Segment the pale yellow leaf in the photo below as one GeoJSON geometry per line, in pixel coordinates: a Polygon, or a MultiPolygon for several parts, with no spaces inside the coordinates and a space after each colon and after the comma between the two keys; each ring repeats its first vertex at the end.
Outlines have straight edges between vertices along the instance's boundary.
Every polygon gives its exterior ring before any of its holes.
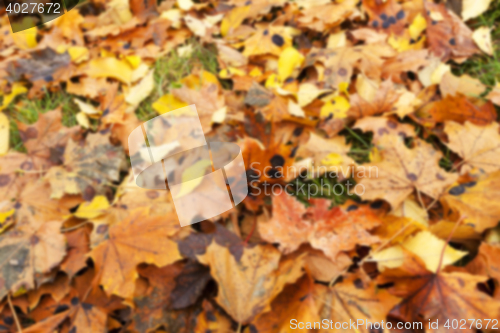
{"type": "Polygon", "coordinates": [[[5,114],[0,112],[0,156],[4,155],[8,152],[9,146],[9,120],[7,116],[5,114]]]}
{"type": "Polygon", "coordinates": [[[79,218],[86,219],[91,219],[99,216],[105,213],[110,206],[108,201],[106,197],[102,195],[98,195],[93,198],[91,202],[85,202],[80,205],[74,215],[79,218]]]}
{"type": "Polygon", "coordinates": [[[154,86],[154,80],[153,76],[155,72],[151,70],[143,79],[129,90],[125,98],[126,102],[132,105],[136,106],[140,104],[144,99],[146,99],[153,90],[154,86]]]}
{"type": "Polygon", "coordinates": [[[493,55],[493,51],[491,35],[491,29],[487,27],[480,27],[473,32],[472,37],[474,41],[481,50],[485,53],[491,56],[493,55]]]}

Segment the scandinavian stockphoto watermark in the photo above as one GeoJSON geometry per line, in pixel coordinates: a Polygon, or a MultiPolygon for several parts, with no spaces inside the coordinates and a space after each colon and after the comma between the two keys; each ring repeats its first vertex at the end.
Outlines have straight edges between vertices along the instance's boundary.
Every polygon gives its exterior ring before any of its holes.
{"type": "Polygon", "coordinates": [[[146,122],[132,131],[128,139],[132,169],[136,183],[140,188],[170,190],[177,215],[182,226],[193,224],[219,215],[231,209],[244,200],[248,193],[247,179],[243,157],[239,146],[234,143],[207,141],[205,137],[195,105],[191,105],[158,116],[146,122]]]}
{"type": "Polygon", "coordinates": [[[299,164],[284,167],[276,166],[265,166],[263,169],[260,162],[254,162],[250,164],[247,174],[251,175],[251,180],[249,184],[253,195],[275,196],[285,192],[298,195],[307,200],[317,197],[345,196],[362,196],[365,192],[365,185],[355,182],[353,179],[359,180],[363,178],[378,178],[379,171],[377,166],[323,166],[315,166],[313,161],[310,165],[299,164]],[[271,173],[278,176],[274,178],[294,179],[294,181],[285,184],[279,183],[272,184],[268,183],[261,184],[260,180],[262,175],[271,173]],[[313,179],[313,182],[306,183],[298,181],[298,177],[302,177],[306,179],[313,179]],[[332,179],[339,182],[331,182],[332,179]]]}
{"type": "Polygon", "coordinates": [[[158,116],[146,122],[132,131],[128,137],[129,151],[133,174],[137,186],[148,189],[169,190],[181,225],[185,226],[217,216],[231,209],[243,201],[249,192],[249,185],[252,189],[252,195],[259,195],[263,193],[267,196],[278,195],[285,191],[289,193],[293,192],[307,198],[328,195],[354,195],[361,196],[365,190],[363,185],[352,182],[351,178],[378,177],[378,168],[371,166],[366,168],[362,166],[344,168],[340,166],[318,167],[311,165],[307,167],[290,166],[286,168],[273,167],[274,175],[287,175],[293,178],[306,174],[309,179],[316,179],[315,183],[303,184],[290,191],[294,187],[294,183],[280,183],[272,184],[260,183],[261,174],[270,172],[266,168],[260,169],[260,162],[253,162],[246,171],[241,148],[235,143],[207,141],[195,105],[191,105],[158,116]],[[331,184],[319,175],[342,179],[343,183],[331,184]],[[251,181],[247,183],[247,174],[251,181]]]}

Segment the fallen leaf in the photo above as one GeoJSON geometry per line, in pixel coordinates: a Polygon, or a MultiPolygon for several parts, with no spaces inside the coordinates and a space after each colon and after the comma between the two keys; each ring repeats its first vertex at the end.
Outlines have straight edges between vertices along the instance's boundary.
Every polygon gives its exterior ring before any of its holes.
{"type": "Polygon", "coordinates": [[[179,229],[176,216],[162,217],[147,217],[147,211],[137,210],[126,219],[112,226],[109,230],[109,239],[94,248],[90,255],[101,270],[100,275],[100,281],[105,291],[109,294],[115,294],[127,298],[132,298],[134,291],[135,280],[139,277],[135,267],[141,263],[155,264],[162,267],[181,259],[176,243],[170,239],[179,229]]]}
{"type": "Polygon", "coordinates": [[[17,124],[21,138],[27,151],[34,168],[41,169],[61,163],[66,145],[71,136],[77,133],[78,129],[74,127],[70,128],[64,127],[61,122],[62,120],[62,113],[60,108],[39,115],[38,121],[34,125],[29,125],[19,122],[17,124]]]}
{"type": "MultiPolygon", "coordinates": [[[[477,319],[487,318],[500,310],[500,304],[485,293],[478,291],[477,284],[486,281],[486,277],[472,275],[464,273],[445,273],[441,271],[437,273],[432,273],[426,270],[421,260],[412,255],[407,255],[403,267],[385,270],[377,279],[378,284],[394,283],[387,289],[390,293],[403,299],[390,313],[406,321],[421,321],[426,322],[430,319],[433,323],[437,320],[441,323],[446,323],[447,320],[453,321],[453,319],[460,320],[464,318],[477,319]]],[[[447,331],[458,332],[463,330],[457,329],[447,329],[447,331]]]]}
{"type": "Polygon", "coordinates": [[[451,150],[455,152],[463,159],[462,163],[464,166],[477,168],[487,173],[500,170],[500,163],[497,163],[497,157],[500,150],[500,141],[499,126],[496,122],[486,126],[477,126],[470,122],[466,122],[462,125],[455,122],[446,122],[444,130],[448,137],[449,143],[445,143],[451,150]]]}
{"type": "Polygon", "coordinates": [[[61,221],[55,221],[45,222],[38,220],[25,220],[17,224],[15,228],[0,236],[0,257],[2,276],[0,286],[0,294],[3,298],[8,292],[16,292],[20,289],[25,291],[35,287],[35,274],[47,272],[61,262],[64,257],[66,249],[65,240],[64,236],[60,233],[61,221]]]}
{"type": "MultiPolygon", "coordinates": [[[[292,325],[293,321],[308,323],[320,321],[319,310],[319,305],[316,300],[315,287],[314,281],[308,276],[304,276],[295,284],[286,286],[283,291],[271,304],[271,312],[264,313],[255,318],[250,325],[250,329],[259,332],[286,332],[292,329],[292,325]]],[[[310,331],[305,328],[297,332],[305,332],[310,331]]]]}
{"type": "Polygon", "coordinates": [[[64,162],[63,166],[51,168],[46,176],[51,185],[52,191],[51,197],[56,198],[62,197],[64,193],[73,194],[82,194],[85,200],[91,200],[97,194],[103,194],[107,185],[103,180],[110,182],[119,180],[119,171],[124,158],[123,148],[111,145],[108,140],[109,135],[97,134],[88,134],[84,145],[69,139],[64,155],[64,162]]]}
{"type": "Polygon", "coordinates": [[[491,0],[484,0],[476,1],[468,0],[464,0],[462,3],[462,12],[461,14],[464,21],[466,21],[472,18],[474,18],[482,14],[488,9],[491,2],[491,0]]]}
{"type": "Polygon", "coordinates": [[[359,278],[352,276],[337,284],[332,288],[322,285],[316,285],[315,291],[317,302],[320,306],[320,317],[328,320],[330,324],[326,330],[323,326],[320,332],[341,332],[346,331],[355,332],[357,331],[365,333],[369,332],[370,324],[380,322],[385,319],[393,307],[399,303],[400,299],[391,295],[385,290],[378,289],[374,282],[365,283],[359,278]],[[363,324],[353,329],[342,329],[335,327],[335,323],[347,323],[356,322],[363,320],[363,324]],[[333,329],[330,322],[333,321],[333,329]]]}
{"type": "Polygon", "coordinates": [[[399,267],[404,263],[405,253],[403,249],[413,253],[420,258],[428,271],[436,273],[439,268],[443,268],[460,260],[467,254],[467,252],[456,250],[428,231],[421,231],[413,236],[411,236],[399,245],[387,248],[379,252],[375,253],[372,257],[373,261],[377,262],[380,272],[387,268],[395,268],[399,267]],[[425,247],[421,246],[423,242],[427,245],[425,247]]]}
{"type": "Polygon", "coordinates": [[[127,84],[130,84],[132,80],[132,68],[127,62],[110,57],[100,58],[94,59],[89,62],[88,69],[86,73],[91,77],[98,78],[102,77],[106,77],[115,78],[127,84]]]}
{"type": "Polygon", "coordinates": [[[454,210],[464,217],[464,223],[473,226],[477,232],[482,232],[486,229],[491,228],[497,225],[500,215],[500,211],[495,202],[495,198],[500,195],[499,191],[500,171],[497,171],[481,177],[476,181],[457,185],[450,188],[447,193],[441,199],[446,208],[450,208],[454,210]]]}
{"type": "Polygon", "coordinates": [[[365,117],[356,121],[355,125],[353,127],[361,130],[364,132],[373,132],[373,142],[375,143],[379,142],[380,138],[385,135],[398,136],[405,138],[414,137],[415,133],[414,127],[408,124],[402,124],[395,120],[391,118],[381,117],[365,117]]]}
{"type": "Polygon", "coordinates": [[[9,120],[5,114],[4,113],[0,113],[0,156],[4,155],[8,152],[9,148],[9,126],[10,128],[9,120]]]}
{"type": "Polygon", "coordinates": [[[251,321],[257,314],[269,311],[271,302],[283,289],[286,283],[294,283],[302,274],[303,259],[289,260],[285,259],[280,262],[280,252],[270,245],[258,245],[252,248],[244,248],[240,257],[235,257],[231,250],[213,241],[208,247],[205,254],[197,256],[200,262],[210,266],[210,272],[219,285],[219,290],[216,300],[236,321],[243,324],[251,321]]]}
{"type": "Polygon", "coordinates": [[[486,27],[480,27],[474,31],[472,37],[474,41],[481,50],[482,51],[488,55],[493,56],[493,49],[491,37],[491,32],[490,28],[486,27]]]}
{"type": "Polygon", "coordinates": [[[361,179],[359,184],[363,186],[365,190],[361,197],[368,200],[379,199],[383,199],[390,203],[393,208],[398,207],[414,189],[428,195],[433,198],[437,198],[441,195],[445,188],[454,182],[458,175],[445,172],[444,170],[439,167],[439,160],[442,155],[428,144],[419,140],[415,141],[416,146],[412,150],[406,147],[401,137],[395,137],[387,135],[381,137],[379,145],[381,148],[382,161],[369,166],[376,168],[377,172],[370,176],[361,179]]]}
{"type": "Polygon", "coordinates": [[[329,209],[331,202],[325,199],[310,199],[311,206],[307,208],[299,201],[284,191],[280,194],[273,197],[273,217],[267,222],[258,225],[259,233],[264,240],[273,243],[279,243],[279,249],[286,254],[295,251],[302,243],[309,243],[314,248],[323,251],[328,258],[335,261],[340,252],[353,250],[357,244],[370,245],[378,242],[378,237],[371,235],[368,231],[378,226],[381,222],[369,208],[361,206],[350,211],[344,207],[336,207],[329,209]]]}

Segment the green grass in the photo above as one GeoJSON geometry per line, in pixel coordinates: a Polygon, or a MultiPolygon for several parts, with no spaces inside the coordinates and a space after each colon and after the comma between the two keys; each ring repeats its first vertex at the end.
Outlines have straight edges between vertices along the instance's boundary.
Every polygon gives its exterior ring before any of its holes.
{"type": "Polygon", "coordinates": [[[193,47],[193,53],[188,57],[180,57],[174,49],[166,56],[157,60],[154,66],[155,71],[154,76],[155,88],[149,97],[139,105],[136,114],[140,120],[147,120],[153,117],[158,113],[151,107],[155,101],[165,94],[169,92],[170,88],[179,88],[181,79],[191,74],[195,67],[200,67],[212,73],[217,73],[218,69],[217,54],[214,47],[205,47],[194,39],[187,43],[193,47]]]}
{"type": "Polygon", "coordinates": [[[462,64],[454,64],[454,73],[459,75],[468,74],[478,79],[490,88],[494,86],[496,82],[500,82],[500,4],[500,0],[495,0],[491,5],[489,10],[479,17],[475,19],[473,23],[469,25],[473,30],[483,26],[486,26],[492,29],[491,34],[493,44],[494,52],[493,56],[489,56],[485,54],[477,55],[469,59],[462,64]]]}
{"type": "MultiPolygon", "coordinates": [[[[180,57],[175,50],[164,57],[158,59],[154,65],[154,76],[155,86],[153,91],[149,97],[141,103],[136,111],[137,116],[141,120],[147,120],[157,115],[157,113],[152,107],[152,103],[168,92],[170,88],[180,87],[179,81],[186,76],[190,74],[195,67],[200,67],[212,73],[217,73],[218,66],[216,49],[212,46],[205,47],[193,39],[188,41],[188,44],[192,45],[193,51],[189,57],[180,57]]],[[[5,110],[10,120],[10,147],[17,151],[26,152],[20,137],[16,121],[31,124],[37,121],[39,114],[47,112],[61,106],[63,115],[62,123],[66,126],[73,126],[77,124],[76,115],[79,111],[78,106],[72,101],[76,96],[67,93],[63,90],[53,93],[47,92],[42,98],[31,100],[24,95],[18,96],[14,102],[5,110]]]]}
{"type": "Polygon", "coordinates": [[[60,106],[62,107],[62,121],[63,125],[70,127],[77,124],[76,118],[76,114],[78,111],[78,107],[73,101],[73,96],[64,92],[51,93],[49,92],[40,99],[27,99],[25,95],[18,97],[21,101],[17,103],[12,103],[6,110],[10,120],[10,147],[15,150],[23,152],[25,151],[18,129],[16,121],[31,124],[37,121],[40,113],[44,113],[55,109],[60,106]]]}

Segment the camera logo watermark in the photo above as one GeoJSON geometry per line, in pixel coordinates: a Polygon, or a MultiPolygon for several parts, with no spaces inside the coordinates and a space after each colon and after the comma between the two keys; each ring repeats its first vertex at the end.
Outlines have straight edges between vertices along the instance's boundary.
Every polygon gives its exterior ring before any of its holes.
{"type": "Polygon", "coordinates": [[[132,168],[136,184],[141,188],[170,190],[174,204],[181,226],[193,224],[219,215],[231,209],[244,200],[248,193],[248,188],[245,167],[241,149],[237,144],[222,142],[207,142],[203,132],[200,120],[195,105],[191,105],[158,116],[146,122],[132,131],[128,139],[132,168]]]}
{"type": "Polygon", "coordinates": [[[3,0],[3,5],[8,16],[12,30],[14,33],[18,32],[42,25],[63,15],[75,7],[79,2],[79,0],[3,0]]]}

